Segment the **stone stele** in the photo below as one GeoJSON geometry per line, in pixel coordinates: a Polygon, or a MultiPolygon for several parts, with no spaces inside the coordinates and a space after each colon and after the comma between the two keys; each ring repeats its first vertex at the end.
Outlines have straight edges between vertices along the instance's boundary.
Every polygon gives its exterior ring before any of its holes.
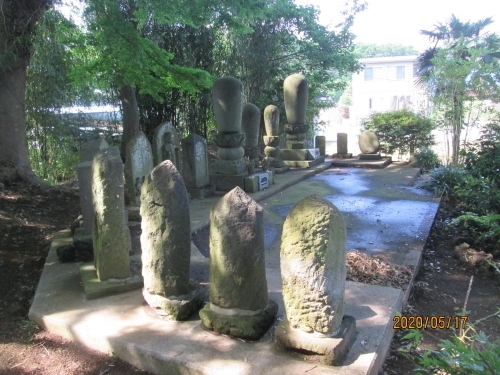
{"type": "Polygon", "coordinates": [[[317,195],[312,195],[299,202],[290,212],[283,226],[280,256],[283,296],[286,313],[286,319],[282,321],[275,331],[276,341],[279,347],[296,350],[305,350],[318,355],[323,363],[332,364],[337,363],[343,359],[355,337],[355,322],[353,318],[344,316],[344,302],[346,271],[346,227],[341,213],[333,204],[317,195]]]}
{"type": "Polygon", "coordinates": [[[112,279],[123,279],[131,276],[129,254],[131,250],[131,239],[129,229],[125,223],[124,190],[124,177],[123,166],[118,147],[111,147],[100,151],[95,155],[92,168],[92,186],[94,214],[93,238],[94,262],[98,277],[100,281],[112,279]]]}
{"type": "Polygon", "coordinates": [[[151,146],[144,133],[140,131],[129,140],[126,147],[125,176],[127,196],[129,201],[132,206],[138,206],[140,202],[141,187],[145,179],[145,177],[153,168],[153,159],[151,146]]]}
{"type": "Polygon", "coordinates": [[[159,164],[148,174],[142,187],[142,196],[140,212],[142,219],[141,225],[142,229],[141,240],[144,286],[143,295],[148,304],[159,314],[174,320],[185,320],[202,306],[205,294],[203,289],[189,278],[191,246],[191,236],[189,206],[189,198],[181,176],[171,161],[167,160],[159,164]]]}
{"type": "Polygon", "coordinates": [[[379,152],[380,148],[380,144],[377,136],[376,133],[370,130],[365,130],[367,131],[362,132],[360,136],[359,137],[359,147],[362,154],[374,154],[379,152]]]}
{"type": "Polygon", "coordinates": [[[199,312],[202,323],[205,327],[216,332],[248,340],[257,340],[264,335],[273,323],[278,308],[276,303],[268,299],[268,294],[265,265],[263,209],[240,188],[236,187],[224,196],[212,209],[210,215],[210,302],[199,312]]]}

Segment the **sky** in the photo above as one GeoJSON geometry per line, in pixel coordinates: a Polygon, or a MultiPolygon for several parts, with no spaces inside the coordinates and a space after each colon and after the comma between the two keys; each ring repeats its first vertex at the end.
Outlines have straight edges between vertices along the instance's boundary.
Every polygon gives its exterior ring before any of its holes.
{"type": "MultiPolygon", "coordinates": [[[[419,30],[432,30],[436,24],[448,21],[453,14],[463,22],[470,21],[474,22],[492,16],[494,23],[486,30],[500,34],[500,0],[367,0],[367,8],[356,15],[354,24],[351,30],[356,36],[355,42],[359,43],[380,44],[399,44],[412,46],[419,52],[424,50],[430,45],[428,39],[420,34],[419,30]]],[[[296,0],[297,4],[303,5],[307,4],[316,6],[321,10],[320,23],[325,25],[338,23],[340,9],[345,0],[296,0]]]]}

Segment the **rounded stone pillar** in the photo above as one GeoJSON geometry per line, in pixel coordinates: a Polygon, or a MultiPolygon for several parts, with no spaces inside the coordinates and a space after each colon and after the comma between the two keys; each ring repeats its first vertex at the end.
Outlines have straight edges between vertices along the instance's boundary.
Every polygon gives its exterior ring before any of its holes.
{"type": "Polygon", "coordinates": [[[308,96],[308,82],[305,76],[301,74],[294,74],[284,79],[284,96],[285,108],[287,119],[287,123],[285,126],[285,131],[287,135],[286,149],[305,149],[306,147],[305,143],[306,133],[309,127],[305,122],[308,96]]]}
{"type": "Polygon", "coordinates": [[[258,107],[251,103],[248,103],[243,106],[242,113],[242,129],[245,135],[244,148],[245,152],[244,156],[249,158],[254,167],[259,167],[259,157],[258,142],[260,123],[260,111],[258,107]]]}
{"type": "Polygon", "coordinates": [[[280,149],[279,142],[280,144],[279,129],[279,120],[280,116],[279,109],[274,105],[268,105],[264,111],[264,121],[267,135],[263,137],[264,142],[265,146],[264,152],[266,156],[265,159],[270,167],[279,168],[285,167],[280,155],[280,149]]]}

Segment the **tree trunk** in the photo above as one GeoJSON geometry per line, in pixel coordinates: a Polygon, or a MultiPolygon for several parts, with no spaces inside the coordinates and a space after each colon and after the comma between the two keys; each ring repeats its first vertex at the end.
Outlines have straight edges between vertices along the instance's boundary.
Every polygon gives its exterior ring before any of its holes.
{"type": "Polygon", "coordinates": [[[123,130],[121,146],[121,155],[123,160],[125,161],[125,155],[126,145],[131,138],[140,131],[139,122],[139,113],[137,101],[135,88],[129,85],[127,85],[120,88],[120,93],[119,91],[120,99],[122,104],[123,116],[122,120],[123,130]]]}

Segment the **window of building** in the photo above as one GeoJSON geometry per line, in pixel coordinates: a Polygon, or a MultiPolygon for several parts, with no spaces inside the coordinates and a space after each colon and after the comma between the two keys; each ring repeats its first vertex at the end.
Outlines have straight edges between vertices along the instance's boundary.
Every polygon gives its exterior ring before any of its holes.
{"type": "Polygon", "coordinates": [[[405,66],[397,66],[396,69],[396,78],[397,80],[401,80],[405,79],[405,66]]]}
{"type": "Polygon", "coordinates": [[[365,81],[369,81],[373,80],[373,68],[371,67],[369,67],[364,69],[364,79],[365,81]]]}

